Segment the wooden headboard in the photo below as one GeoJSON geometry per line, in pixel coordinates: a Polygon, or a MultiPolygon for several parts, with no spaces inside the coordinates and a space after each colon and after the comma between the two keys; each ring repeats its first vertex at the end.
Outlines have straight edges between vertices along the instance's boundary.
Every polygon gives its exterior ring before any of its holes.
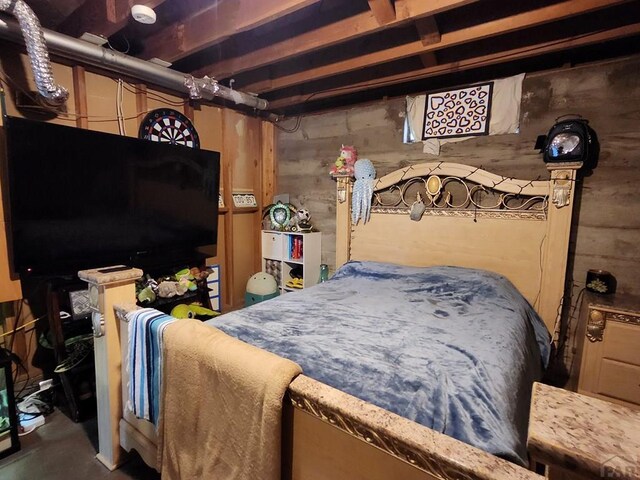
{"type": "Polygon", "coordinates": [[[552,333],[556,333],[564,289],[576,173],[582,163],[548,164],[551,175],[548,181],[521,180],[499,176],[478,168],[454,163],[436,162],[409,166],[382,177],[375,183],[370,222],[351,225],[351,202],[352,178],[337,177],[336,246],[336,267],[350,260],[382,261],[415,266],[451,265],[488,270],[507,276],[534,307],[552,333]],[[420,221],[412,221],[409,215],[412,203],[421,198],[426,208],[420,221]]]}

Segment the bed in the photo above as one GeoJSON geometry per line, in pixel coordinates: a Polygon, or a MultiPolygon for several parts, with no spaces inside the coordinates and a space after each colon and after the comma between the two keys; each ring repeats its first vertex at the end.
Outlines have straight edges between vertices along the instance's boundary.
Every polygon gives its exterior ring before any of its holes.
{"type": "MultiPolygon", "coordinates": [[[[388,377],[387,393],[376,393],[347,378],[329,378],[305,358],[327,358],[331,350],[309,357],[281,338],[284,330],[304,340],[297,345],[318,348],[309,338],[318,330],[303,322],[304,313],[284,315],[290,322],[264,329],[262,338],[251,337],[247,323],[269,325],[269,302],[212,321],[228,333],[299,361],[305,372],[291,383],[284,407],[287,427],[282,449],[284,478],[536,478],[533,473],[519,466],[527,463],[523,422],[528,408],[531,380],[538,377],[548,355],[549,332],[555,332],[564,286],[576,164],[550,165],[550,181],[517,180],[498,176],[477,168],[444,162],[413,165],[378,179],[370,223],[352,226],[350,219],[351,181],[338,177],[336,196],[336,263],[341,267],[332,282],[278,299],[280,309],[294,309],[314,301],[328,323],[337,322],[359,334],[367,325],[354,325],[350,308],[363,310],[365,305],[357,304],[358,292],[349,290],[353,277],[379,277],[364,283],[368,292],[377,290],[403,292],[409,304],[420,304],[436,323],[423,336],[436,340],[433,356],[423,371],[410,378],[414,365],[396,375],[388,375],[384,362],[399,363],[392,353],[400,348],[403,360],[411,357],[411,346],[401,350],[408,337],[383,301],[375,309],[374,324],[390,323],[388,349],[364,342],[355,349],[375,351],[379,365],[363,360],[360,366],[388,377]],[[481,299],[479,320],[454,325],[457,336],[469,340],[461,345],[451,342],[452,334],[438,327],[437,320],[453,324],[467,311],[472,297],[481,299]],[[428,205],[421,222],[409,220],[410,205],[419,193],[428,205]],[[438,373],[444,358],[457,365],[459,374],[438,373]],[[485,413],[469,415],[471,422],[454,422],[474,405],[485,413]],[[427,375],[439,388],[425,389],[416,382],[427,375]],[[447,404],[436,397],[470,389],[447,404]],[[442,288],[452,284],[463,285],[468,297],[442,288]],[[410,400],[395,387],[402,384],[418,393],[410,400]],[[497,373],[506,363],[515,367],[501,376],[497,373]],[[512,322],[513,310],[521,314],[522,321],[512,322]],[[425,409],[441,411],[420,417],[425,409]],[[439,279],[430,288],[428,277],[439,279]],[[471,369],[479,378],[471,381],[471,369]],[[519,393],[505,397],[506,391],[519,393]]],[[[122,461],[122,449],[136,449],[151,466],[155,460],[153,428],[122,410],[122,351],[126,351],[126,330],[116,318],[132,307],[121,304],[132,301],[132,280],[141,272],[131,271],[102,275],[95,271],[79,272],[94,292],[98,327],[105,334],[96,339],[100,451],[97,458],[113,469],[122,461]]],[[[332,342],[345,338],[341,332],[332,342]]],[[[381,292],[369,298],[383,298],[381,292]]]]}

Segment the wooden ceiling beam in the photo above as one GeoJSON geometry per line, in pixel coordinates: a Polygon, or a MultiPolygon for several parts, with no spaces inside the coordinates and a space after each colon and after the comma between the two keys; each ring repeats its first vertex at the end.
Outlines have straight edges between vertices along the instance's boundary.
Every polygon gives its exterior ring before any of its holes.
{"type": "MultiPolygon", "coordinates": [[[[415,25],[418,35],[423,46],[429,46],[441,42],[441,34],[435,18],[433,15],[416,20],[415,25]]],[[[437,65],[437,58],[434,51],[428,51],[419,54],[419,57],[424,67],[432,67],[437,65]]]]}
{"type": "Polygon", "coordinates": [[[211,75],[217,78],[226,78],[239,73],[306,54],[328,47],[342,43],[392,27],[407,23],[419,18],[459,7],[478,0],[434,0],[430,1],[420,0],[395,0],[396,19],[387,25],[380,25],[371,11],[367,11],[266,47],[257,49],[245,55],[215,63],[199,69],[194,72],[195,76],[211,75]]]}
{"type": "Polygon", "coordinates": [[[396,14],[394,6],[391,0],[368,0],[369,6],[376,19],[380,25],[385,25],[395,20],[396,18],[396,14]]]}
{"type": "MultiPolygon", "coordinates": [[[[529,28],[579,15],[625,2],[627,0],[566,0],[559,3],[454,31],[443,33],[438,43],[429,44],[425,46],[421,40],[359,56],[349,59],[305,70],[301,72],[242,86],[244,90],[259,93],[263,93],[361,69],[413,56],[419,56],[442,49],[529,28]]],[[[429,61],[434,60],[424,57],[429,61]]]]}
{"type": "Polygon", "coordinates": [[[322,0],[220,0],[209,7],[198,12],[187,19],[173,24],[162,31],[145,39],[145,54],[147,58],[156,57],[167,61],[174,62],[204,48],[220,43],[235,34],[255,28],[321,1],[322,0]]]}
{"type": "Polygon", "coordinates": [[[68,17],[64,20],[56,30],[60,32],[77,38],[86,32],[107,37],[111,36],[126,26],[131,14],[130,11],[131,7],[136,4],[142,4],[151,8],[155,8],[163,3],[166,0],[99,0],[95,1],[87,0],[68,17]]]}
{"type": "Polygon", "coordinates": [[[434,52],[428,52],[420,55],[419,56],[420,60],[424,67],[432,67],[438,64],[437,59],[437,58],[434,52]]]}
{"type": "Polygon", "coordinates": [[[574,36],[560,40],[555,40],[510,50],[503,51],[459,61],[443,64],[433,67],[420,69],[415,71],[378,78],[368,82],[362,82],[346,87],[306,94],[300,94],[276,100],[270,102],[270,109],[278,109],[302,104],[312,99],[314,101],[383,87],[476,68],[484,67],[524,59],[574,48],[596,44],[640,34],[640,22],[604,31],[594,32],[590,34],[574,36]]]}
{"type": "Polygon", "coordinates": [[[415,24],[418,34],[423,45],[424,46],[432,45],[441,42],[441,34],[435,18],[434,16],[429,16],[417,20],[415,24]]]}

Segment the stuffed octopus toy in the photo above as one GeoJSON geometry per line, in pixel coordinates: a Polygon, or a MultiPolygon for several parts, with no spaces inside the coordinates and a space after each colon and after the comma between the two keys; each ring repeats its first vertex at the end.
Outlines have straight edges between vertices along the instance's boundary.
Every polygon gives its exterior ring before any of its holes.
{"type": "Polygon", "coordinates": [[[371,203],[373,195],[373,190],[375,182],[376,171],[372,163],[369,159],[360,159],[355,162],[354,169],[355,182],[354,183],[352,199],[352,222],[355,226],[361,218],[365,224],[370,218],[371,203]]]}

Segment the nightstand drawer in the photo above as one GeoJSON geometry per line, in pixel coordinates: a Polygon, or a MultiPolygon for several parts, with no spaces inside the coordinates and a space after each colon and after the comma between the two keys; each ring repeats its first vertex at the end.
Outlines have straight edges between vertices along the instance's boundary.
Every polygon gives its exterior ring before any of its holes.
{"type": "Polygon", "coordinates": [[[586,305],[581,311],[581,322],[584,339],[582,344],[580,370],[577,388],[579,393],[596,396],[612,402],[637,408],[640,404],[640,297],[626,295],[598,296],[594,294],[585,294],[586,305]]]}
{"type": "Polygon", "coordinates": [[[640,366],[640,326],[609,321],[604,331],[603,346],[603,357],[609,359],[640,366]]]}
{"type": "Polygon", "coordinates": [[[623,363],[608,359],[603,359],[601,365],[597,393],[601,395],[618,399],[640,405],[640,366],[623,363]]]}

